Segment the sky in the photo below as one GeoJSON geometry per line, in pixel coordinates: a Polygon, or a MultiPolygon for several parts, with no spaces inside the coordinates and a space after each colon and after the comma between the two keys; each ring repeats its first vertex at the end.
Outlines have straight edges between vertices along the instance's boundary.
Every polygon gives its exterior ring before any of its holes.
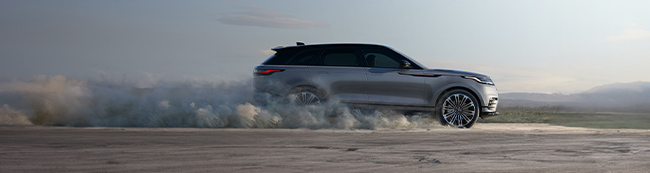
{"type": "Polygon", "coordinates": [[[422,63],[429,68],[454,69],[483,73],[492,77],[501,92],[578,93],[600,85],[650,80],[650,10],[650,1],[610,0],[606,1],[594,0],[545,0],[531,1],[509,0],[456,0],[442,1],[346,0],[294,1],[276,0],[226,1],[102,0],[0,0],[0,78],[11,78],[61,75],[71,78],[124,77],[134,79],[196,79],[222,81],[251,79],[253,69],[273,53],[270,48],[282,45],[294,45],[297,40],[308,44],[323,43],[370,43],[387,45],[422,63]]]}

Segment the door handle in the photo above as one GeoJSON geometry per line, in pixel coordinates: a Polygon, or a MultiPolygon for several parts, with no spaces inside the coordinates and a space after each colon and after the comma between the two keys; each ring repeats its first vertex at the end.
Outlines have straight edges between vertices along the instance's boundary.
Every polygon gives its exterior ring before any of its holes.
{"type": "Polygon", "coordinates": [[[428,74],[416,73],[400,72],[398,73],[401,75],[408,75],[422,77],[437,77],[442,75],[434,74],[428,74]]]}
{"type": "Polygon", "coordinates": [[[318,74],[328,74],[330,72],[324,71],[318,71],[318,74]]]}

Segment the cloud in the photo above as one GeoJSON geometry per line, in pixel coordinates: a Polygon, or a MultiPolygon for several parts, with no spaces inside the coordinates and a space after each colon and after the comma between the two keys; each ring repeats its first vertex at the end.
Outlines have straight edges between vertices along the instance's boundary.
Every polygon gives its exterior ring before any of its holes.
{"type": "Polygon", "coordinates": [[[268,9],[258,6],[247,5],[242,7],[247,10],[243,12],[228,13],[222,14],[216,19],[221,22],[226,24],[248,26],[266,27],[270,28],[291,29],[313,28],[326,27],[328,26],[328,24],[306,20],[293,18],[291,16],[279,13],[269,11],[268,9]]]}
{"type": "Polygon", "coordinates": [[[607,37],[607,40],[612,41],[621,41],[640,40],[650,38],[650,31],[640,28],[636,27],[634,24],[634,28],[631,28],[624,31],[620,34],[614,35],[607,37]]]}

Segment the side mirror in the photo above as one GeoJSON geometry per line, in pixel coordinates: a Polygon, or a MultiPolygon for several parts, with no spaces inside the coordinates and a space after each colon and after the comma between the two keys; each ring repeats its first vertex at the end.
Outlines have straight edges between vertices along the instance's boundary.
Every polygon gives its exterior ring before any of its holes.
{"type": "Polygon", "coordinates": [[[411,68],[411,64],[407,61],[406,60],[402,60],[401,62],[400,60],[399,68],[405,69],[409,69],[411,68]]]}

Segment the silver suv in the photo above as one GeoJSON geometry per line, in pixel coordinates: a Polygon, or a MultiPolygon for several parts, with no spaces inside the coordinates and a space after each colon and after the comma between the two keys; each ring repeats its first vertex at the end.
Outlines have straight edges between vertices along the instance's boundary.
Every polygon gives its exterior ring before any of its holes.
{"type": "Polygon", "coordinates": [[[368,106],[378,108],[386,108],[395,110],[435,112],[441,124],[458,127],[469,128],[474,124],[479,116],[483,117],[498,115],[496,111],[498,100],[497,89],[489,77],[482,74],[453,70],[429,69],[412,59],[386,46],[370,44],[320,44],[308,45],[298,42],[296,46],[280,47],[272,48],[276,53],[260,65],[255,68],[254,75],[255,88],[257,93],[266,93],[283,98],[288,98],[296,104],[320,104],[325,101],[336,100],[356,106],[368,106]]]}

